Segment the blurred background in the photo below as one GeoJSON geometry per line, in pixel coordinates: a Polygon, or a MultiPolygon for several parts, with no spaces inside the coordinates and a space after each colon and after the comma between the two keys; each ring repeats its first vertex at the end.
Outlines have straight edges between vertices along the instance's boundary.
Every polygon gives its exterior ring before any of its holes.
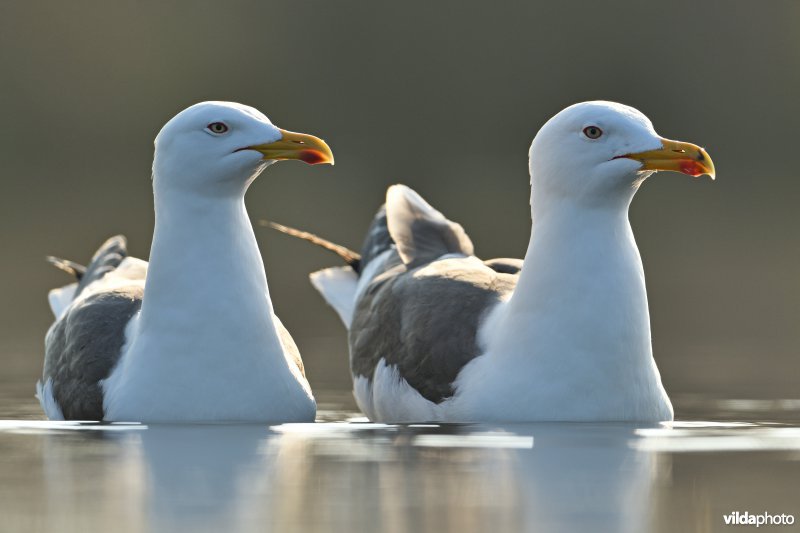
{"type": "MultiPolygon", "coordinates": [[[[0,2],[0,160],[2,170],[0,200],[0,363],[0,396],[32,399],[33,385],[41,370],[44,334],[52,320],[46,291],[71,280],[43,260],[48,253],[84,262],[107,236],[124,232],[133,255],[147,258],[153,227],[150,169],[154,137],[164,122],[188,105],[207,99],[233,100],[260,108],[280,127],[322,136],[331,146],[338,162],[334,168],[285,163],[270,168],[252,187],[246,201],[253,222],[265,218],[306,229],[356,249],[389,184],[403,182],[415,188],[446,215],[464,225],[481,257],[524,256],[530,228],[526,150],[541,124],[564,107],[582,100],[609,99],[635,106],[650,117],[661,135],[705,145],[717,165],[717,182],[664,172],[647,181],[636,197],[630,215],[647,274],[655,355],[667,389],[672,395],[742,398],[796,398],[800,361],[800,246],[797,203],[800,198],[800,171],[796,167],[800,109],[800,4],[792,0],[726,0],[650,2],[384,2],[326,1],[42,2],[0,2]]],[[[307,281],[308,272],[338,264],[337,257],[264,228],[256,227],[275,307],[300,346],[311,382],[318,394],[347,393],[350,387],[345,330],[307,281]]]]}

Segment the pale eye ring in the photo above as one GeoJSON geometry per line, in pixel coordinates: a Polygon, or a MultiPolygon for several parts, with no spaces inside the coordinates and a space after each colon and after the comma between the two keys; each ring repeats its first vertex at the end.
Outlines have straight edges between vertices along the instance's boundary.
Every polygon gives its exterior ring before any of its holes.
{"type": "Polygon", "coordinates": [[[593,140],[597,139],[602,136],[603,132],[600,128],[596,126],[591,125],[584,128],[583,132],[586,137],[593,140]]]}
{"type": "Polygon", "coordinates": [[[211,132],[215,134],[223,134],[229,131],[228,126],[222,122],[216,122],[208,124],[207,129],[211,132]]]}

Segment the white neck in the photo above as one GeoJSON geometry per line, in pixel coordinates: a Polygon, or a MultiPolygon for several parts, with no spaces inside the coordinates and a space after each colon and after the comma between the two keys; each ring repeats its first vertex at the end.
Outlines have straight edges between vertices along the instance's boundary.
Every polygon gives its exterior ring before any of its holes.
{"type": "Polygon", "coordinates": [[[139,329],[140,334],[160,334],[181,339],[194,339],[198,336],[221,339],[248,340],[274,348],[268,352],[281,352],[272,317],[273,311],[263,264],[242,196],[219,197],[181,194],[178,199],[176,190],[156,190],[156,221],[139,329]]]}
{"type": "MultiPolygon", "coordinates": [[[[518,284],[510,300],[490,314],[482,330],[482,340],[488,356],[481,381],[517,391],[520,413],[500,412],[497,417],[574,420],[612,419],[661,420],[671,417],[671,411],[652,357],[648,308],[642,264],[627,217],[628,200],[622,205],[580,205],[568,199],[552,201],[548,199],[546,211],[533,202],[534,226],[518,284]],[[592,401],[575,401],[575,396],[585,395],[592,401]],[[488,375],[495,371],[502,374],[495,379],[488,375]]],[[[478,400],[488,405],[493,403],[488,395],[476,395],[478,400]]],[[[489,388],[481,384],[478,389],[489,388]]]]}
{"type": "MultiPolygon", "coordinates": [[[[568,199],[559,203],[550,201],[548,211],[533,209],[534,224],[518,285],[508,305],[509,312],[542,324],[552,345],[546,357],[568,357],[572,354],[578,356],[587,351],[597,358],[615,358],[619,364],[632,363],[629,359],[650,360],[652,356],[647,298],[642,263],[627,216],[627,205],[601,205],[595,206],[575,205],[568,199]]],[[[541,339],[542,331],[536,334],[541,339]]]]}
{"type": "Polygon", "coordinates": [[[130,342],[114,372],[104,383],[104,405],[107,420],[172,421],[306,421],[314,419],[315,405],[306,381],[287,359],[277,330],[263,265],[241,195],[222,196],[180,195],[156,187],[156,224],[141,313],[138,320],[132,320],[126,334],[130,342]]]}
{"type": "Polygon", "coordinates": [[[532,310],[542,301],[541,293],[563,297],[565,289],[578,296],[588,290],[583,307],[599,304],[605,300],[591,300],[587,297],[596,290],[612,293],[622,292],[646,306],[646,298],[641,261],[627,217],[628,204],[587,206],[565,199],[548,202],[546,211],[535,202],[532,211],[532,229],[524,264],[512,303],[518,311],[532,310]],[[627,281],[619,286],[609,284],[612,278],[627,281]],[[537,296],[527,299],[528,294],[537,296]]]}

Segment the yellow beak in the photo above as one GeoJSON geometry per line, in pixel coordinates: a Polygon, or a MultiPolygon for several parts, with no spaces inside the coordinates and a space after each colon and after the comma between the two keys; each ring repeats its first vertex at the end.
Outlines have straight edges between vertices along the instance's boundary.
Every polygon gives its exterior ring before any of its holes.
{"type": "Polygon", "coordinates": [[[713,181],[715,177],[715,170],[713,162],[705,150],[698,146],[690,143],[661,139],[662,145],[661,149],[623,155],[617,158],[627,158],[642,162],[641,170],[651,170],[658,171],[663,170],[676,171],[696,177],[707,173],[713,181]]]}
{"type": "Polygon", "coordinates": [[[280,129],[282,138],[275,142],[250,146],[244,149],[257,151],[262,154],[264,160],[300,160],[309,164],[334,164],[334,157],[328,145],[321,139],[311,135],[292,132],[280,129]]]}

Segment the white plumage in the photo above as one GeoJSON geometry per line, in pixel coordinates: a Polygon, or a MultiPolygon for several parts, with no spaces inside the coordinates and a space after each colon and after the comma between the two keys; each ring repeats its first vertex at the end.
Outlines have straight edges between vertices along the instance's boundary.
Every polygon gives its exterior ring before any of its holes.
{"type": "MultiPolygon", "coordinates": [[[[375,421],[600,421],[670,421],[674,415],[652,354],[647,296],[642,264],[627,215],[629,204],[642,181],[656,170],[677,170],[694,176],[715,172],[710,157],[698,146],[661,139],[643,114],[632,108],[609,102],[588,102],[569,107],[547,122],[535,137],[530,150],[532,232],[521,272],[511,260],[482,261],[473,256],[472,245],[460,225],[450,222],[411,189],[394,185],[387,193],[385,222],[380,212],[369,233],[374,236],[386,227],[392,240],[368,237],[368,244],[391,242],[380,255],[372,249],[355,288],[352,280],[316,286],[350,329],[351,367],[357,404],[375,421]]],[[[314,273],[317,281],[328,274],[314,273]]]]}
{"type": "Polygon", "coordinates": [[[314,421],[316,406],[294,342],[274,313],[262,260],[244,203],[245,190],[267,165],[279,159],[299,159],[313,163],[334,161],[327,146],[319,139],[278,129],[259,111],[243,105],[224,102],[205,102],[188,108],[167,123],[156,138],[153,177],[156,220],[150,263],[129,257],[119,262],[125,240],[109,241],[90,264],[76,298],[74,287],[53,291],[49,297],[57,320],[47,335],[48,350],[40,398],[48,417],[64,412],[69,419],[97,413],[102,399],[102,419],[113,421],[180,422],[242,421],[314,421]],[[71,341],[81,335],[91,341],[85,348],[71,341]],[[99,375],[100,381],[87,381],[87,374],[99,375]]]}

